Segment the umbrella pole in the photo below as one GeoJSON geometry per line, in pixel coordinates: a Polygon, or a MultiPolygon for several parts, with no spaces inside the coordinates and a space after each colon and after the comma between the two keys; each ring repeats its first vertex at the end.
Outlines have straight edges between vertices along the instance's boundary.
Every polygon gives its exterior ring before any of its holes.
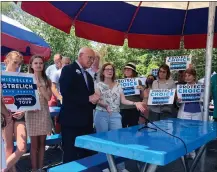
{"type": "Polygon", "coordinates": [[[206,58],[205,75],[205,81],[204,100],[203,99],[204,107],[204,112],[203,119],[204,121],[208,121],[209,119],[209,111],[210,93],[210,81],[211,73],[212,63],[213,45],[214,32],[215,18],[215,12],[216,8],[215,3],[217,2],[209,2],[209,7],[208,24],[207,42],[206,47],[206,58]]]}

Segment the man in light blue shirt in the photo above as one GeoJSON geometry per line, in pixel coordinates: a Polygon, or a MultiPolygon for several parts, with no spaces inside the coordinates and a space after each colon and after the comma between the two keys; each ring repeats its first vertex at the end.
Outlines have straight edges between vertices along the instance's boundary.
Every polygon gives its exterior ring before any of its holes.
{"type": "Polygon", "coordinates": [[[61,70],[62,65],[61,60],[62,60],[62,56],[59,54],[55,54],[54,57],[54,64],[49,66],[46,70],[46,75],[47,75],[49,79],[51,79],[53,74],[56,73],[60,68],[61,70]]]}
{"type": "Polygon", "coordinates": [[[51,88],[52,92],[54,95],[59,101],[58,105],[59,104],[62,104],[62,97],[60,93],[59,82],[59,80],[61,73],[63,67],[71,63],[71,61],[69,57],[62,57],[62,62],[61,60],[62,68],[57,71],[53,74],[51,78],[52,86],[51,88]]]}

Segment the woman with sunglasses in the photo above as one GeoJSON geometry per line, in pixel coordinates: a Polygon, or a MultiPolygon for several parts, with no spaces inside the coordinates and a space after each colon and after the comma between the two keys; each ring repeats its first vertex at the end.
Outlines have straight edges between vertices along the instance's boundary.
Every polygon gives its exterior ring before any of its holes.
{"type": "MultiPolygon", "coordinates": [[[[157,76],[158,77],[157,80],[154,81],[152,85],[152,89],[171,89],[176,88],[175,82],[170,78],[171,73],[170,72],[169,66],[165,64],[164,64],[159,67],[159,68],[157,76]]],[[[171,105],[151,105],[149,109],[149,119],[152,121],[156,121],[168,118],[172,118],[176,116],[173,115],[174,107],[174,106],[173,104],[171,105]]]]}
{"type": "MultiPolygon", "coordinates": [[[[3,129],[3,136],[6,146],[6,151],[7,167],[5,171],[9,170],[9,169],[14,172],[16,169],[15,165],[20,158],[26,151],[27,134],[26,133],[25,119],[24,116],[25,112],[23,111],[17,111],[15,112],[11,112],[13,121],[7,126],[11,128],[9,129],[3,129]],[[15,153],[14,151],[13,153],[14,145],[14,137],[15,135],[17,146],[15,153]]],[[[23,57],[19,52],[15,51],[11,51],[6,57],[5,59],[6,69],[7,72],[16,72],[19,67],[21,66],[23,59],[23,57]]]]}

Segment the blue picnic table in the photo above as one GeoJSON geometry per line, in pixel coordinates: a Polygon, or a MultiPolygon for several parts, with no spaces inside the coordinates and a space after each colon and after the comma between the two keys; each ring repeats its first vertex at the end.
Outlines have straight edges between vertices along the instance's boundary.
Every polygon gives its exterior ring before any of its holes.
{"type": "MultiPolygon", "coordinates": [[[[75,146],[104,153],[106,153],[111,172],[117,172],[116,164],[115,164],[113,156],[118,156],[142,162],[144,162],[144,164],[140,171],[156,172],[157,166],[163,166],[177,159],[181,158],[182,160],[185,171],[193,171],[203,152],[207,143],[217,137],[217,123],[215,122],[196,121],[192,120],[176,119],[169,119],[155,122],[153,123],[165,131],[169,133],[169,134],[157,129],[157,131],[149,129],[137,130],[142,127],[142,125],[126,128],[93,134],[89,135],[80,136],[76,137],[75,146]],[[187,160],[185,155],[197,149],[200,148],[190,168],[187,165],[187,160]],[[168,135],[170,134],[175,136],[168,135]]],[[[157,128],[151,124],[148,124],[151,128],[157,128]]]]}

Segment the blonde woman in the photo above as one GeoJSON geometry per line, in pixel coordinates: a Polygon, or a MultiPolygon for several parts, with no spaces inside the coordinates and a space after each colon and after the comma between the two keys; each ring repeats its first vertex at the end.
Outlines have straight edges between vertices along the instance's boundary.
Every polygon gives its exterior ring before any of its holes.
{"type": "MultiPolygon", "coordinates": [[[[6,158],[7,168],[4,170],[6,171],[10,169],[12,172],[16,171],[15,165],[20,158],[26,151],[27,134],[26,133],[25,119],[24,116],[25,112],[21,111],[17,111],[15,112],[11,112],[13,121],[7,127],[11,128],[9,129],[3,129],[3,137],[5,142],[6,148],[6,158]],[[17,147],[15,152],[13,152],[14,146],[13,141],[14,143],[14,135],[17,145],[17,147]]],[[[23,59],[23,57],[19,52],[15,51],[11,51],[6,57],[5,59],[6,69],[7,72],[16,72],[22,63],[23,59]]]]}

